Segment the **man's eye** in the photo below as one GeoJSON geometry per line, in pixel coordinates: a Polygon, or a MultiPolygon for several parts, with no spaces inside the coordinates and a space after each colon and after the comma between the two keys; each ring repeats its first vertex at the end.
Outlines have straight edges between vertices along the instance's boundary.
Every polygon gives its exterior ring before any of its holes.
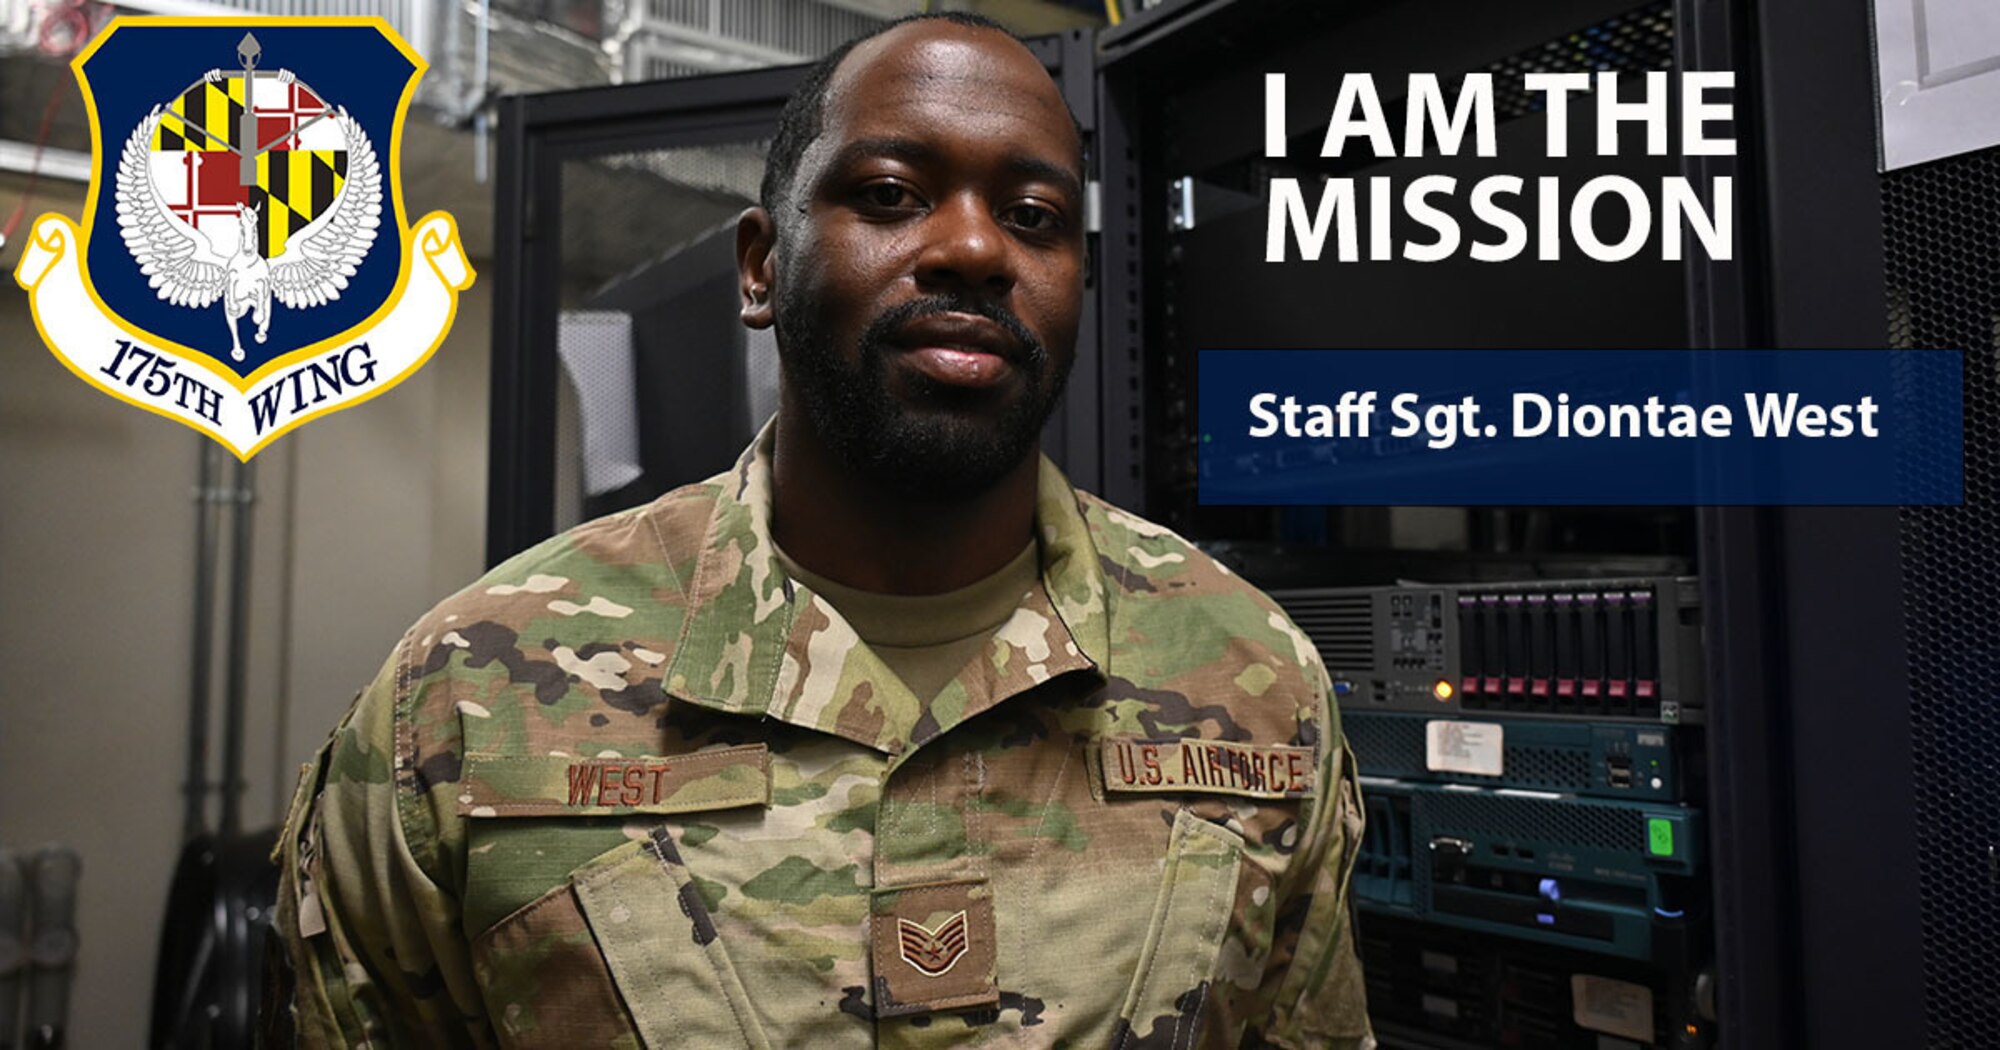
{"type": "Polygon", "coordinates": [[[1051,233],[1059,231],[1063,225],[1062,215],[1053,209],[1042,205],[1030,204],[1020,204],[1007,209],[1002,218],[1016,228],[1035,233],[1051,233]]]}
{"type": "Polygon", "coordinates": [[[914,206],[917,202],[914,194],[903,185],[893,182],[875,182],[862,187],[858,194],[859,200],[867,206],[882,209],[902,209],[914,206]]]}

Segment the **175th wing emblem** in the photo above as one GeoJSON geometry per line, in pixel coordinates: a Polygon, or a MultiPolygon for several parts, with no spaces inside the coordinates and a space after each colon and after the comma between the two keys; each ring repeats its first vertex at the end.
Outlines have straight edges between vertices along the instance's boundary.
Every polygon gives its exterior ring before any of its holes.
{"type": "Polygon", "coordinates": [[[962,909],[930,928],[906,918],[898,918],[898,933],[900,953],[903,960],[926,976],[935,977],[945,975],[966,953],[969,946],[967,913],[962,909]]]}
{"type": "Polygon", "coordinates": [[[246,459],[292,426],[383,392],[419,367],[442,340],[471,276],[451,215],[435,211],[412,227],[404,221],[396,150],[411,93],[425,65],[381,20],[355,18],[123,19],[114,22],[74,63],[91,111],[97,164],[81,231],[61,215],[42,215],[17,269],[47,344],[72,371],[108,393],[205,431],[246,459]]]}
{"type": "Polygon", "coordinates": [[[364,129],[342,108],[330,108],[288,69],[262,74],[255,68],[262,49],[253,34],[246,34],[238,49],[241,71],[212,70],[164,107],[156,105],[126,141],[117,174],[116,209],[123,240],[163,301],[204,309],[220,300],[230,336],[232,361],[244,361],[239,323],[249,316],[257,343],[267,342],[273,298],[292,309],[308,309],[337,299],[374,243],[382,206],[380,167],[364,129]]]}

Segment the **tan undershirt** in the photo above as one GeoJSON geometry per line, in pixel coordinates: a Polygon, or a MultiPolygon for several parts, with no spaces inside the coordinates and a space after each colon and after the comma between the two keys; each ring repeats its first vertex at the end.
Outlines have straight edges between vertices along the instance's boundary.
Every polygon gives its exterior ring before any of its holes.
{"type": "Polygon", "coordinates": [[[773,548],[783,571],[836,608],[860,637],[925,705],[935,698],[971,660],[985,652],[993,633],[1009,619],[1025,594],[1040,583],[1037,546],[1031,540],[1013,560],[996,572],[961,589],[936,595],[913,596],[876,594],[836,583],[798,565],[781,549],[773,548]]]}

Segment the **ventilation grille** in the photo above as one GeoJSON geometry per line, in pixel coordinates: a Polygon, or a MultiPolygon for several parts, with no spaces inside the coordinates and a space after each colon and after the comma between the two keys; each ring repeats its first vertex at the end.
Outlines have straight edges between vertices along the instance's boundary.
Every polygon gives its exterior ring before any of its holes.
{"type": "Polygon", "coordinates": [[[1577,748],[1545,747],[1520,747],[1509,745],[1504,748],[1503,762],[1510,781],[1523,786],[1548,789],[1583,790],[1592,786],[1592,767],[1589,751],[1577,748]]]}
{"type": "Polygon", "coordinates": [[[1371,599],[1367,594],[1332,594],[1298,591],[1275,596],[1291,617],[1316,645],[1330,671],[1370,671],[1374,670],[1373,617],[1371,599]]]}
{"type": "MultiPolygon", "coordinates": [[[[1356,716],[1343,718],[1343,728],[1363,774],[1394,777],[1427,775],[1425,720],[1416,718],[1356,716]]],[[[1504,778],[1453,772],[1449,779],[1468,783],[1505,784],[1529,788],[1575,792],[1588,790],[1594,785],[1591,755],[1588,748],[1506,744],[1503,751],[1504,778]]]]}
{"type": "Polygon", "coordinates": [[[1342,728],[1356,756],[1358,768],[1364,775],[1399,776],[1424,769],[1425,762],[1425,728],[1421,719],[1356,715],[1342,718],[1342,728]]]}
{"type": "MultiPolygon", "coordinates": [[[[1888,173],[1882,178],[1891,344],[1899,348],[1964,350],[1964,506],[1905,508],[1901,516],[1903,611],[1906,619],[1914,755],[1919,885],[1923,923],[1928,1046],[1944,1048],[1989,1047],[2000,1026],[2000,998],[1993,994],[1992,975],[2000,972],[2000,895],[1994,892],[1989,844],[2000,840],[2000,677],[2000,618],[1991,613],[1990,590],[2000,571],[2000,501],[1996,501],[1996,479],[2000,479],[2000,148],[1888,173]]],[[[1958,470],[1958,463],[1932,462],[1919,453],[1903,457],[1905,472],[1958,470]]]]}
{"type": "Polygon", "coordinates": [[[1643,854],[1647,847],[1643,815],[1637,811],[1615,807],[1471,793],[1440,792],[1424,800],[1425,813],[1432,833],[1463,833],[1543,844],[1594,848],[1643,854]]]}
{"type": "Polygon", "coordinates": [[[644,78],[650,80],[662,80],[698,76],[714,71],[700,66],[648,55],[643,57],[644,78]]]}
{"type": "Polygon", "coordinates": [[[810,57],[822,55],[844,42],[882,25],[884,20],[824,3],[790,0],[647,0],[644,11],[653,20],[763,47],[810,57]]]}
{"type": "Polygon", "coordinates": [[[1547,94],[1525,90],[1523,77],[1526,73],[1584,72],[1640,73],[1673,69],[1674,31],[1672,4],[1663,0],[1581,29],[1488,66],[1485,71],[1493,74],[1495,112],[1502,120],[1545,110],[1547,94]]]}

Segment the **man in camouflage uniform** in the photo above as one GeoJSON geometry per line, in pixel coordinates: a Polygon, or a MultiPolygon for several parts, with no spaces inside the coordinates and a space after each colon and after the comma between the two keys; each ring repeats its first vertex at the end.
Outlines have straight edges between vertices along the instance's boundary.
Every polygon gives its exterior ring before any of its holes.
{"type": "Polygon", "coordinates": [[[1371,1047],[1345,892],[1361,829],[1354,774],[1315,649],[1272,602],[1176,535],[1074,490],[1034,444],[1073,357],[1084,265],[1080,140],[1058,91],[1026,49],[992,25],[957,16],[907,21],[828,58],[786,110],[761,200],[739,226],[744,321],[777,327],[786,380],[779,415],[731,472],[570,532],[510,560],[418,621],[303,778],[282,847],[280,926],[297,975],[294,1021],[305,1045],[589,1047],[1371,1047]]]}

